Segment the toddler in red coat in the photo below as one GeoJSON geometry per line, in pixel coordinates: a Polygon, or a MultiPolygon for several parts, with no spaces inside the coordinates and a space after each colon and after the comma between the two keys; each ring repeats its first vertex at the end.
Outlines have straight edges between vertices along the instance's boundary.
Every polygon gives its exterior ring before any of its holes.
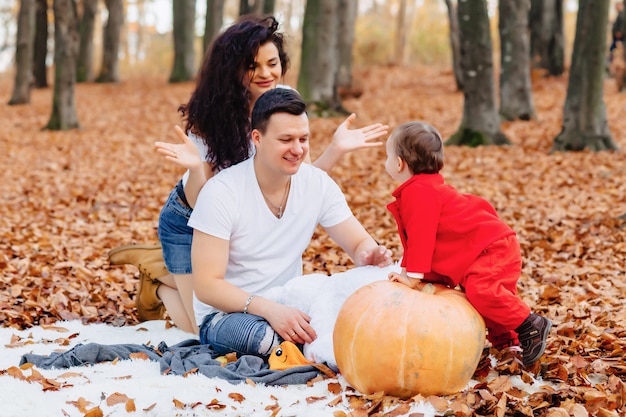
{"type": "Polygon", "coordinates": [[[484,319],[488,332],[488,339],[497,349],[521,347],[524,366],[529,366],[538,360],[544,352],[551,323],[549,319],[531,313],[530,308],[517,296],[517,284],[521,271],[521,256],[519,244],[514,231],[499,218],[495,210],[486,200],[474,195],[461,193],[445,183],[439,172],[443,166],[443,142],[439,133],[434,127],[426,123],[415,121],[398,126],[392,133],[386,144],[387,157],[385,167],[389,175],[402,184],[392,193],[396,200],[387,206],[395,218],[404,252],[401,263],[402,273],[390,273],[389,279],[413,287],[421,280],[444,284],[450,287],[460,286],[469,301],[484,319]]]}

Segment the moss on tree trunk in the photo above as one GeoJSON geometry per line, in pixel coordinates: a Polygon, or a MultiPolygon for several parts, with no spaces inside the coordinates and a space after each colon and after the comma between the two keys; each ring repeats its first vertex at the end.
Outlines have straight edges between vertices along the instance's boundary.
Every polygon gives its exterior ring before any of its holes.
{"type": "Polygon", "coordinates": [[[503,134],[499,132],[495,134],[489,134],[485,132],[465,127],[461,128],[446,141],[444,145],[454,145],[474,147],[489,145],[503,145],[511,143],[503,134]]]}

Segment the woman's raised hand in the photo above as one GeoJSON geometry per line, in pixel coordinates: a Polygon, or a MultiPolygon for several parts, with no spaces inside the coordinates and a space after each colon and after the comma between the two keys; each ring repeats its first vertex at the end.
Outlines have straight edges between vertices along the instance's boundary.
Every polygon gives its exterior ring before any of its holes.
{"type": "Polygon", "coordinates": [[[357,149],[380,146],[384,143],[380,141],[373,142],[374,140],[387,135],[388,131],[388,126],[380,123],[371,124],[362,128],[354,129],[349,129],[356,117],[356,113],[352,113],[338,127],[333,136],[333,141],[337,150],[341,153],[347,153],[357,149]]]}
{"type": "Polygon", "coordinates": [[[381,146],[384,143],[380,141],[373,142],[374,140],[386,135],[388,131],[388,126],[380,123],[376,123],[359,129],[349,129],[357,115],[353,113],[342,122],[334,133],[332,142],[326,149],[320,157],[313,162],[313,165],[329,173],[336,164],[345,154],[358,149],[381,146]]]}
{"type": "Polygon", "coordinates": [[[185,168],[190,169],[197,166],[203,162],[203,159],[194,143],[189,138],[179,126],[175,126],[174,129],[179,142],[178,143],[160,142],[155,142],[155,147],[158,152],[165,156],[166,159],[175,163],[175,164],[185,168]]]}

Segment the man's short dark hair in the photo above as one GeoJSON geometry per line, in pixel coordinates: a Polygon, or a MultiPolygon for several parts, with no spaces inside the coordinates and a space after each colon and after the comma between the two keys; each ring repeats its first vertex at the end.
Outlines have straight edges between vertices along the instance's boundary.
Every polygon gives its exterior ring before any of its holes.
{"type": "Polygon", "coordinates": [[[258,98],[252,110],[251,123],[252,129],[256,129],[264,134],[269,120],[274,113],[286,113],[297,116],[306,113],[306,104],[297,91],[292,89],[279,87],[267,91],[258,98]]]}

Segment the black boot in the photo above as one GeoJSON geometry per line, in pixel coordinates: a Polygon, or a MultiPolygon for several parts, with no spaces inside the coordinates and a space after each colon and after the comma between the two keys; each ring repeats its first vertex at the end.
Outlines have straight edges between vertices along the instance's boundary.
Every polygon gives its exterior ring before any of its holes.
{"type": "Polygon", "coordinates": [[[552,324],[550,320],[532,313],[531,313],[518,328],[514,329],[518,334],[519,341],[523,351],[523,361],[525,367],[531,365],[535,362],[542,356],[546,347],[546,339],[552,324]]]}

